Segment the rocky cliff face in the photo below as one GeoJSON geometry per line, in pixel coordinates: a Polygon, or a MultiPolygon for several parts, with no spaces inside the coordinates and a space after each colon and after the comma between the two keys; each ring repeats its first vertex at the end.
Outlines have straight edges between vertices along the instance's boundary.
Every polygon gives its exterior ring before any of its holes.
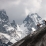
{"type": "Polygon", "coordinates": [[[40,41],[35,44],[35,46],[46,46],[46,33],[40,40],[40,41]]]}
{"type": "Polygon", "coordinates": [[[18,42],[13,45],[14,46],[46,46],[46,26],[41,27],[43,28],[38,29],[38,31],[34,32],[31,36],[31,34],[27,36],[18,42]]]}
{"type": "MultiPolygon", "coordinates": [[[[30,38],[28,39],[27,39],[27,41],[24,41],[28,43],[25,43],[25,45],[23,45],[24,46],[26,45],[26,46],[46,46],[46,27],[45,28],[43,27],[43,28],[40,28],[40,30],[38,29],[39,31],[36,34],[34,34],[34,36],[32,35],[33,37],[30,38]],[[32,40],[31,39],[32,38],[32,40]],[[42,30],[41,29],[42,29],[42,30]],[[40,30],[41,30],[41,31],[40,30]],[[40,32],[39,32],[40,31],[40,32]]],[[[20,46],[22,46],[23,43],[20,46]]],[[[35,32],[34,33],[35,33],[35,32]]]]}

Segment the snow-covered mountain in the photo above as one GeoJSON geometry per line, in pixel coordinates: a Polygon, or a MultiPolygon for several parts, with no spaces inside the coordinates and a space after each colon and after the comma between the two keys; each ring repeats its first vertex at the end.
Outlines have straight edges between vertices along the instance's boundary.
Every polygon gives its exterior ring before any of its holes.
{"type": "Polygon", "coordinates": [[[12,23],[10,23],[9,18],[7,15],[5,10],[0,10],[0,46],[2,45],[7,46],[8,46],[15,43],[16,42],[20,40],[29,34],[35,31],[36,31],[37,27],[38,22],[39,23],[43,25],[43,21],[41,17],[36,13],[32,13],[31,15],[28,15],[20,26],[14,22],[16,21],[14,19],[12,23]]]}
{"type": "Polygon", "coordinates": [[[32,13],[32,14],[27,16],[20,27],[23,31],[24,29],[25,35],[27,35],[34,32],[34,30],[35,32],[37,28],[37,24],[39,24],[39,23],[43,25],[44,22],[43,21],[41,17],[36,13],[32,13]]]}
{"type": "Polygon", "coordinates": [[[0,42],[0,44],[5,46],[4,44],[8,44],[6,45],[8,46],[9,44],[7,43],[12,43],[12,44],[16,42],[21,39],[22,30],[20,28],[18,24],[17,25],[13,19],[13,22],[11,24],[9,21],[9,17],[7,15],[5,10],[0,10],[0,37],[2,44],[0,42]],[[3,45],[3,41],[4,43],[3,45]]]}

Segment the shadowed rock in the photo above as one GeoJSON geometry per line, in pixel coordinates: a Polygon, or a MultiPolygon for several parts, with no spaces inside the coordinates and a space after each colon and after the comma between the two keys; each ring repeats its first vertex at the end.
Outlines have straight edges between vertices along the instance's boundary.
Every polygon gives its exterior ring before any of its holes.
{"type": "Polygon", "coordinates": [[[43,28],[38,29],[38,31],[37,31],[32,34],[30,34],[21,40],[11,46],[46,46],[46,26],[41,27],[43,28]]]}

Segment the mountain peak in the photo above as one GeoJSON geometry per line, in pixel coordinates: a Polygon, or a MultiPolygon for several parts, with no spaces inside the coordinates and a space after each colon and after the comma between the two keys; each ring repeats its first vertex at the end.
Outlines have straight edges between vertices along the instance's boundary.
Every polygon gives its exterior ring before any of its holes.
{"type": "Polygon", "coordinates": [[[5,22],[6,24],[9,20],[9,17],[7,15],[5,10],[3,9],[4,10],[0,10],[0,20],[3,24],[5,22]]]}
{"type": "Polygon", "coordinates": [[[27,16],[23,22],[24,22],[28,23],[33,22],[37,25],[36,23],[38,23],[42,18],[36,13],[32,13],[32,14],[27,16]]]}
{"type": "Polygon", "coordinates": [[[37,17],[41,19],[43,19],[36,13],[31,13],[33,14],[29,15],[30,17],[35,16],[33,17],[37,17]]]}
{"type": "Polygon", "coordinates": [[[30,32],[34,30],[35,29],[36,31],[37,27],[37,24],[40,24],[38,23],[43,24],[43,22],[41,21],[43,21],[41,17],[36,13],[31,13],[33,14],[28,15],[23,22],[23,24],[21,26],[23,25],[25,31],[26,27],[28,30],[28,32],[30,32]]]}

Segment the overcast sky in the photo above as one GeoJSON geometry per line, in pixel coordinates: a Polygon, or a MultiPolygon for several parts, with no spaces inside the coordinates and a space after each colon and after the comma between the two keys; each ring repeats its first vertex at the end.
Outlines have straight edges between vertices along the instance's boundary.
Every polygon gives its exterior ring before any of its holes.
{"type": "Polygon", "coordinates": [[[35,13],[35,12],[39,14],[39,16],[40,16],[44,19],[46,19],[46,0],[0,0],[0,9],[5,9],[7,13],[7,14],[9,17],[10,21],[15,20],[17,24],[18,22],[18,24],[22,23],[22,22],[29,13],[32,14],[30,13],[35,13]]]}

